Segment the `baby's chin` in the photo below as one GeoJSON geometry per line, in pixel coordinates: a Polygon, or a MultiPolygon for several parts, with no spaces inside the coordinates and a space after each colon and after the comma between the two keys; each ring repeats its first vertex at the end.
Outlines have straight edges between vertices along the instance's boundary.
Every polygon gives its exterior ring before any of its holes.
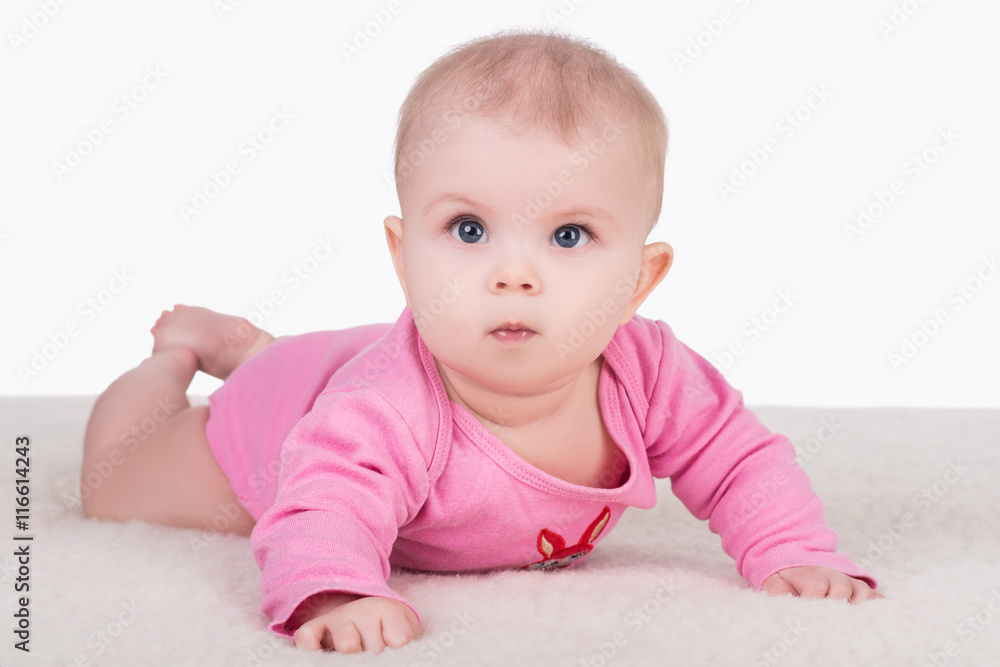
{"type": "Polygon", "coordinates": [[[599,354],[593,358],[574,357],[572,362],[563,361],[549,353],[537,355],[484,354],[472,357],[456,356],[454,350],[444,350],[439,357],[432,349],[441,378],[463,384],[471,384],[491,393],[513,396],[529,396],[549,391],[587,371],[599,370],[601,359],[599,354]]]}

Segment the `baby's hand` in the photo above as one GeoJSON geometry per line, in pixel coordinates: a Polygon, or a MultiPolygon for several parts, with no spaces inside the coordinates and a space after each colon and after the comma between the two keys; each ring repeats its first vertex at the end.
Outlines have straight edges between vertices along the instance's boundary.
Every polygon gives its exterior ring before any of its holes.
{"type": "Polygon", "coordinates": [[[845,599],[852,603],[856,603],[866,600],[885,597],[871,589],[865,582],[829,568],[817,566],[787,568],[771,575],[764,580],[761,590],[772,595],[790,594],[808,598],[821,598],[828,597],[838,599],[845,599]]]}
{"type": "Polygon", "coordinates": [[[401,602],[383,597],[369,597],[340,593],[325,593],[309,598],[298,610],[310,619],[301,625],[294,635],[295,646],[312,651],[331,648],[342,653],[353,653],[363,651],[379,653],[387,646],[395,648],[406,644],[420,633],[420,625],[413,611],[401,602]]]}

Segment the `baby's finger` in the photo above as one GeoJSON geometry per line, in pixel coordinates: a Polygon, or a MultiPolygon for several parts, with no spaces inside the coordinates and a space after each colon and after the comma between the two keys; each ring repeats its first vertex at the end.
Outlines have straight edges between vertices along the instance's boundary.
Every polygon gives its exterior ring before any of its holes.
{"type": "Polygon", "coordinates": [[[850,577],[850,581],[853,591],[849,601],[853,604],[859,603],[866,600],[873,599],[877,597],[881,597],[881,594],[877,593],[868,586],[868,584],[861,580],[850,577]]]}
{"type": "Polygon", "coordinates": [[[417,634],[419,627],[414,616],[413,620],[409,617],[414,615],[408,608],[397,613],[386,613],[382,620],[382,637],[386,645],[393,648],[397,648],[411,641],[417,634]]]}
{"type": "Polygon", "coordinates": [[[414,638],[420,636],[422,629],[417,616],[413,610],[407,607],[403,610],[406,619],[409,623],[412,630],[412,635],[414,638]]]}
{"type": "Polygon", "coordinates": [[[293,636],[296,647],[312,651],[316,651],[321,650],[323,637],[327,630],[325,626],[321,623],[311,621],[304,624],[297,630],[293,636]]]}
{"type": "Polygon", "coordinates": [[[855,593],[855,590],[853,585],[854,579],[845,575],[838,573],[841,576],[828,576],[829,585],[826,593],[826,597],[835,599],[850,600],[855,593]]]}
{"type": "Polygon", "coordinates": [[[761,590],[771,595],[783,595],[790,594],[794,596],[798,594],[797,590],[787,581],[782,578],[779,574],[772,574],[763,581],[761,590]]]}
{"type": "Polygon", "coordinates": [[[347,620],[335,624],[330,629],[332,640],[334,650],[340,653],[357,653],[363,650],[361,635],[353,622],[347,620]]]}
{"type": "Polygon", "coordinates": [[[802,569],[794,568],[789,571],[785,571],[783,574],[792,584],[797,590],[800,597],[807,598],[823,598],[828,596],[832,582],[826,575],[813,569],[803,568],[802,569]]]}
{"type": "Polygon", "coordinates": [[[382,634],[382,626],[381,619],[376,615],[354,618],[354,624],[360,634],[363,651],[369,651],[376,654],[381,653],[385,647],[382,634]]]}

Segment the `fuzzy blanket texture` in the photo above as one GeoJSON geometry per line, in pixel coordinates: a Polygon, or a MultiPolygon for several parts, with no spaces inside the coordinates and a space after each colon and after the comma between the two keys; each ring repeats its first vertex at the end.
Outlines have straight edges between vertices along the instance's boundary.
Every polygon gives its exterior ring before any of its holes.
{"type": "Polygon", "coordinates": [[[389,583],[420,610],[424,624],[423,636],[403,648],[373,654],[308,653],[269,633],[260,606],[259,574],[247,538],[133,522],[125,524],[86,519],[72,498],[80,471],[84,427],[95,397],[0,397],[0,416],[5,454],[0,476],[6,528],[0,558],[3,627],[0,665],[207,665],[228,666],[309,665],[561,665],[581,667],[624,665],[1000,665],[1000,410],[754,408],[764,424],[790,437],[824,504],[827,521],[840,535],[839,548],[870,569],[887,598],[853,606],[841,601],[769,596],[748,588],[718,539],[671,494],[669,480],[657,480],[658,505],[649,511],[631,508],[580,568],[548,572],[509,571],[460,576],[394,571],[389,583]],[[15,437],[30,435],[30,530],[15,530],[15,437]],[[18,580],[24,573],[14,551],[28,543],[30,653],[17,650],[18,580]],[[31,543],[12,538],[32,534],[31,543]]]}

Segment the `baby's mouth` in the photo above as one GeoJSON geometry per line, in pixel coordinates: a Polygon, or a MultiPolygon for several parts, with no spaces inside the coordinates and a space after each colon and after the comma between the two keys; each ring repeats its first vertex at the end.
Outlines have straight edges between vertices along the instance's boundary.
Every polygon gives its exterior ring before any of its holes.
{"type": "Polygon", "coordinates": [[[515,339],[519,338],[524,339],[528,336],[535,333],[527,329],[517,330],[499,329],[492,332],[492,333],[505,338],[509,337],[515,339]]]}
{"type": "Polygon", "coordinates": [[[521,334],[523,333],[536,333],[521,322],[505,322],[490,332],[492,333],[521,334]]]}
{"type": "Polygon", "coordinates": [[[534,331],[520,323],[514,322],[506,322],[489,333],[494,339],[507,344],[514,344],[529,340],[535,335],[534,331]]]}

